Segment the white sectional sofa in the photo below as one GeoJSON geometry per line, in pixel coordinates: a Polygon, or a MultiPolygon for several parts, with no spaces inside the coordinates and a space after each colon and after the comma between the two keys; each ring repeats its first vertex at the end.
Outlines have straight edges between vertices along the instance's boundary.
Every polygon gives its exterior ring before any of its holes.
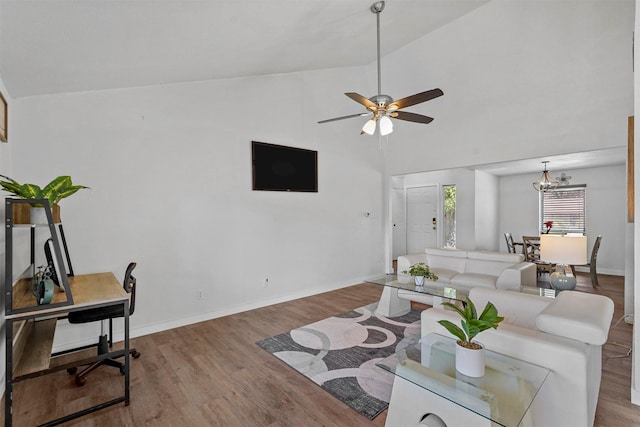
{"type": "MultiPolygon", "coordinates": [[[[473,288],[469,296],[479,310],[490,300],[505,319],[496,330],[491,329],[483,332],[475,338],[490,350],[547,368],[550,374],[532,405],[524,424],[536,427],[593,427],[601,379],[602,345],[606,342],[613,315],[614,302],[604,296],[573,291],[563,291],[554,299],[516,292],[486,288],[473,288]]],[[[447,319],[459,325],[460,318],[455,311],[431,308],[421,312],[421,336],[433,333],[451,336],[437,321],[447,319]]],[[[429,413],[431,408],[420,408],[429,413]]]]}
{"type": "MultiPolygon", "coordinates": [[[[411,265],[421,262],[428,263],[430,270],[440,278],[435,282],[424,282],[429,286],[449,286],[459,289],[469,290],[474,287],[482,287],[498,289],[519,289],[523,286],[537,286],[537,276],[535,263],[524,262],[524,255],[489,251],[471,251],[455,249],[426,248],[424,253],[399,256],[397,260],[397,275],[399,281],[408,281],[413,279],[402,272],[409,269],[411,265]]],[[[398,297],[432,305],[432,296],[405,290],[398,290],[398,297]]]]}

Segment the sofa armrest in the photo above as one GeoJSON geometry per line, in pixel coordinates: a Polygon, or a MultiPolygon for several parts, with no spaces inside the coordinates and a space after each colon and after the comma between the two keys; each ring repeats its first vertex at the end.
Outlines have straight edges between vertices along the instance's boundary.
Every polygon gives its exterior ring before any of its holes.
{"type": "Polygon", "coordinates": [[[614,311],[614,302],[609,298],[604,296],[574,291],[563,291],[536,317],[536,325],[539,330],[559,336],[567,337],[594,345],[601,345],[606,342],[614,311]]]}
{"type": "Polygon", "coordinates": [[[397,257],[397,271],[396,273],[399,279],[401,278],[405,279],[411,277],[401,272],[408,270],[411,265],[421,262],[426,263],[427,261],[427,257],[426,253],[422,253],[418,254],[410,254],[397,257]]]}
{"type": "Polygon", "coordinates": [[[536,266],[534,263],[526,262],[520,262],[504,269],[497,278],[496,285],[497,289],[518,289],[522,286],[537,286],[537,275],[536,266]]]}

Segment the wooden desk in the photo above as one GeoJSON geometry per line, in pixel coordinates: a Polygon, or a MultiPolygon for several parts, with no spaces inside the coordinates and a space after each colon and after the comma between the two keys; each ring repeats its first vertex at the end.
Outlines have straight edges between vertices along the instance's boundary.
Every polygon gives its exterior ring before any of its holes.
{"type": "MultiPolygon", "coordinates": [[[[129,405],[129,295],[111,272],[73,276],[69,277],[69,290],[73,298],[73,304],[61,306],[33,306],[35,298],[31,293],[28,285],[29,281],[18,282],[14,288],[14,308],[33,308],[29,310],[6,315],[6,358],[5,393],[5,427],[12,426],[12,398],[13,384],[20,381],[103,359],[117,357],[124,357],[124,391],[123,396],[51,421],[43,425],[56,425],[121,402],[129,405]],[[61,364],[52,364],[51,350],[57,320],[70,312],[90,308],[104,307],[122,304],[124,311],[124,348],[103,355],[61,364]]],[[[65,299],[64,294],[57,289],[53,302],[65,299]]]]}

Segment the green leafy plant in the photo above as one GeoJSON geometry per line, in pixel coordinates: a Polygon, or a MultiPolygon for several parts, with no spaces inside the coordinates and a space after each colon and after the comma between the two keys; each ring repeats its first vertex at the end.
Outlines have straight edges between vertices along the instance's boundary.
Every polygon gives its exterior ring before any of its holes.
{"type": "Polygon", "coordinates": [[[89,187],[78,185],[73,185],[72,181],[70,176],[60,176],[56,178],[42,188],[34,184],[27,183],[21,184],[9,177],[0,174],[0,185],[2,189],[20,198],[27,199],[47,199],[51,205],[58,203],[62,199],[72,195],[81,189],[88,189],[89,187]]]}
{"type": "Polygon", "coordinates": [[[463,309],[449,302],[442,303],[443,306],[453,309],[462,317],[461,328],[447,320],[441,320],[437,322],[447,329],[453,335],[458,339],[458,344],[464,347],[472,349],[478,349],[482,346],[472,341],[479,333],[491,328],[497,329],[499,323],[503,321],[505,317],[500,317],[496,308],[491,302],[487,302],[486,306],[479,317],[475,306],[471,300],[468,298],[466,304],[463,309]]]}
{"type": "Polygon", "coordinates": [[[412,265],[411,265],[409,269],[403,271],[404,274],[408,274],[412,276],[422,276],[429,280],[436,281],[438,280],[438,276],[430,271],[429,266],[425,263],[417,263],[412,265]]]}

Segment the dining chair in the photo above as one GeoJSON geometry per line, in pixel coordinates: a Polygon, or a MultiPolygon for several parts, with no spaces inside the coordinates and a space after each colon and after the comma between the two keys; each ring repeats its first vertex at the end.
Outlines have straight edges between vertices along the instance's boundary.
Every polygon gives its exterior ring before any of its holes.
{"type": "Polygon", "coordinates": [[[511,233],[504,233],[504,235],[506,242],[507,248],[509,253],[516,253],[516,250],[513,238],[511,233]]]}
{"type": "MultiPolygon", "coordinates": [[[[599,286],[597,274],[597,267],[596,265],[598,252],[602,238],[602,236],[598,235],[595,240],[594,245],[591,252],[590,262],[586,264],[576,266],[581,267],[588,267],[590,271],[591,281],[592,285],[594,288],[599,286]]],[[[575,265],[570,265],[573,274],[575,277],[575,265]]]]}
{"type": "Polygon", "coordinates": [[[535,263],[536,265],[537,274],[540,275],[544,273],[551,273],[556,265],[544,261],[540,259],[540,236],[522,236],[523,244],[523,253],[525,256],[525,261],[535,263]]]}

